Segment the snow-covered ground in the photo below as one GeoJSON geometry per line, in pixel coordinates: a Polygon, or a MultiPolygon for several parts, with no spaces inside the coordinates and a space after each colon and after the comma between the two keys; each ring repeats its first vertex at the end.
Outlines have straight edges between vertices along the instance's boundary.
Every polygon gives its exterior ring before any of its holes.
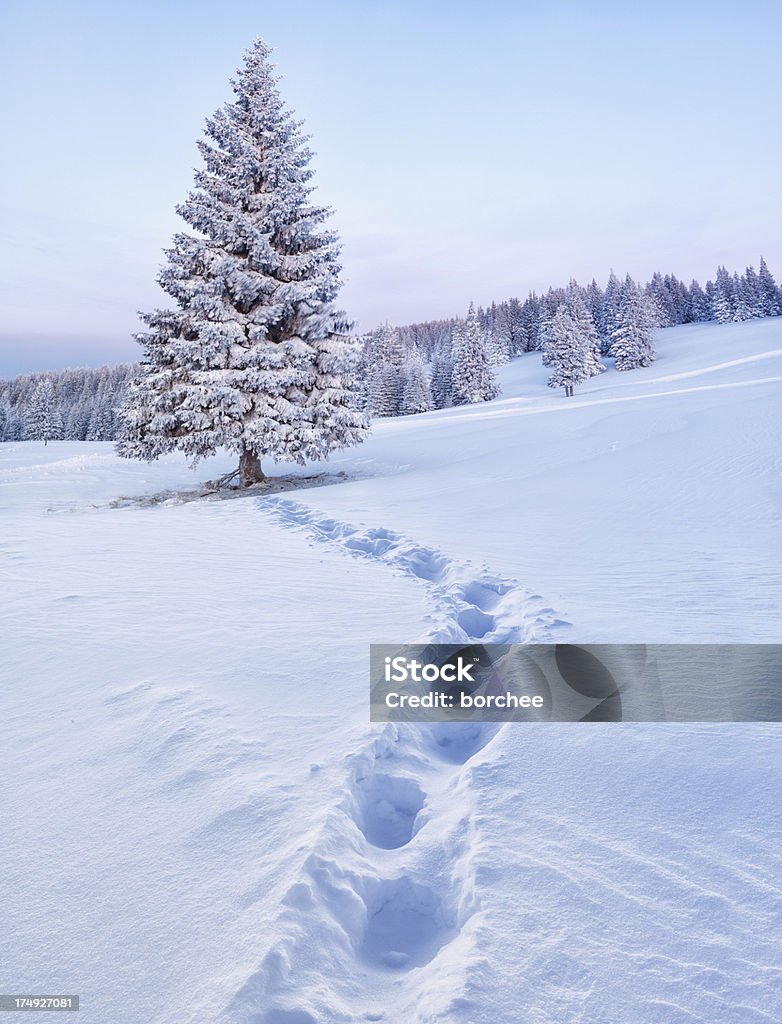
{"type": "Polygon", "coordinates": [[[368,725],[368,644],[422,640],[779,641],[782,566],[782,320],[688,327],[659,332],[659,359],[649,370],[601,375],[568,400],[547,390],[538,356],[525,357],[502,369],[503,398],[491,404],[378,423],[369,443],[332,460],[349,481],[276,496],[111,509],[112,497],[188,488],[230,466],[221,458],[192,471],[177,457],[149,466],[118,461],[107,444],[0,445],[0,556],[3,565],[0,779],[0,991],[80,992],[83,1024],[332,1024],[371,1020],[397,1024],[750,1024],[782,1020],[782,881],[779,729],[775,726],[368,725]]]}

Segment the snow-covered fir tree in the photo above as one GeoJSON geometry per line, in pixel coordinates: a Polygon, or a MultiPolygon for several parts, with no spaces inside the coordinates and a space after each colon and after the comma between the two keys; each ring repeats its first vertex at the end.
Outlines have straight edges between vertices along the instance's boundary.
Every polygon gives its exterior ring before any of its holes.
{"type": "Polygon", "coordinates": [[[652,364],[655,358],[653,343],[653,331],[658,325],[657,317],[658,313],[653,301],[628,275],[622,287],[621,301],[616,316],[617,325],[612,334],[610,353],[615,359],[616,369],[621,371],[644,367],[652,364]]]}
{"type": "Polygon", "coordinates": [[[495,367],[503,365],[509,361],[510,357],[510,346],[509,339],[490,327],[484,336],[484,342],[488,360],[490,365],[495,367]]]}
{"type": "Polygon", "coordinates": [[[571,282],[568,289],[567,306],[572,318],[576,324],[585,350],[585,368],[587,377],[595,376],[603,372],[606,368],[601,359],[601,341],[591,313],[582,295],[583,289],[579,289],[575,282],[571,282]]]}
{"type": "Polygon", "coordinates": [[[104,397],[96,404],[89,419],[86,435],[86,440],[93,441],[103,441],[112,440],[115,436],[116,431],[114,410],[110,400],[104,397]]]}
{"type": "Polygon", "coordinates": [[[746,309],[747,315],[746,319],[752,319],[759,318],[763,316],[759,282],[759,278],[754,266],[748,265],[741,280],[741,292],[744,305],[746,309]]]}
{"type": "Polygon", "coordinates": [[[450,343],[440,345],[434,355],[430,380],[430,390],[435,408],[439,409],[451,407],[453,397],[453,367],[452,348],[450,343]]]}
{"type": "Polygon", "coordinates": [[[0,403],[0,441],[4,441],[17,440],[11,435],[16,433],[15,414],[8,399],[3,399],[0,403]]]}
{"type": "Polygon", "coordinates": [[[525,346],[524,351],[527,352],[539,350],[541,346],[540,331],[543,318],[543,314],[540,301],[536,294],[532,291],[522,305],[520,315],[525,346]]]}
{"type": "Polygon", "coordinates": [[[424,362],[417,348],[413,346],[407,354],[403,368],[403,394],[401,411],[403,415],[412,415],[430,411],[434,407],[424,362]]]}
{"type": "Polygon", "coordinates": [[[509,354],[515,356],[531,350],[531,341],[528,328],[525,319],[523,307],[517,298],[510,298],[506,305],[506,320],[509,342],[509,354]]]}
{"type": "Polygon", "coordinates": [[[713,317],[718,323],[725,324],[733,321],[735,299],[732,279],[725,266],[720,266],[717,272],[714,289],[713,300],[713,317]]]}
{"type": "Polygon", "coordinates": [[[732,291],[733,297],[731,322],[742,322],[751,319],[750,308],[746,300],[746,295],[743,281],[735,271],[732,278],[732,291]]]}
{"type": "Polygon", "coordinates": [[[223,447],[238,454],[241,485],[262,481],[261,456],[298,462],[326,457],[332,450],[362,441],[367,424],[358,406],[355,370],[360,353],[343,313],[333,306],[341,284],[338,237],[322,226],[330,211],[311,202],[311,154],[300,126],[280,100],[268,46],[260,39],[249,49],[232,85],[235,98],[207,120],[206,140],[198,143],[205,167],[195,173],[195,189],[177,211],[195,232],[176,234],[158,283],[176,301],[176,309],[159,309],[141,316],[149,330],[136,336],[144,350],[140,373],[129,389],[124,438],[117,447],[122,456],[152,459],[175,448],[199,459],[223,447]]]}
{"type": "Polygon", "coordinates": [[[689,288],[690,296],[690,318],[691,322],[705,322],[712,319],[712,314],[711,303],[707,295],[697,280],[693,279],[689,288]]]}
{"type": "MultiPolygon", "coordinates": [[[[65,423],[65,435],[67,439],[80,440],[87,440],[91,418],[92,418],[91,410],[92,406],[86,402],[80,401],[70,407],[65,423]]],[[[116,435],[112,435],[111,440],[114,440],[116,435]]]]}
{"type": "Polygon", "coordinates": [[[386,323],[375,332],[369,343],[368,350],[370,367],[368,407],[371,415],[377,417],[396,416],[402,414],[402,404],[404,393],[403,367],[405,359],[405,350],[398,331],[386,323]]]}
{"type": "Polygon", "coordinates": [[[782,296],[777,288],[774,278],[767,266],[765,259],[761,255],[758,276],[758,286],[760,315],[765,317],[778,316],[782,310],[782,296]]]}
{"type": "Polygon", "coordinates": [[[48,377],[40,380],[32,394],[28,411],[26,429],[26,437],[32,440],[43,440],[45,444],[50,440],[62,439],[63,429],[62,421],[59,411],[53,382],[48,377]]]}
{"type": "Polygon", "coordinates": [[[651,298],[656,310],[659,327],[667,327],[683,321],[678,320],[672,299],[664,278],[660,272],[655,272],[646,289],[647,293],[651,298]]]}
{"type": "Polygon", "coordinates": [[[454,405],[472,404],[491,400],[499,394],[498,386],[490,363],[474,306],[471,303],[464,325],[454,335],[453,385],[452,400],[454,405]]]}
{"type": "MultiPolygon", "coordinates": [[[[511,315],[508,304],[504,303],[498,306],[493,303],[492,308],[491,328],[492,334],[492,343],[496,351],[495,357],[500,356],[496,365],[509,361],[513,353],[513,336],[511,328],[511,315]]],[[[521,336],[525,328],[517,326],[517,334],[521,336]]]]}
{"type": "Polygon", "coordinates": [[[590,366],[592,357],[589,338],[580,322],[574,315],[569,304],[563,301],[546,324],[545,341],[543,353],[543,361],[552,371],[548,381],[548,386],[554,388],[564,388],[566,396],[573,396],[575,385],[590,377],[590,366]]]}
{"type": "Polygon", "coordinates": [[[597,324],[598,330],[602,340],[601,350],[604,355],[608,353],[613,332],[618,325],[617,317],[621,296],[621,283],[615,273],[611,269],[605,291],[601,308],[600,318],[597,324]]]}

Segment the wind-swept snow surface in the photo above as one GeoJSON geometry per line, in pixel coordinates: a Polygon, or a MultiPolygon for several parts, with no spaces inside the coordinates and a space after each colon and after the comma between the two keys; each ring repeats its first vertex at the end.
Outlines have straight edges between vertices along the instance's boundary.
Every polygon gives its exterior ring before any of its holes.
{"type": "Polygon", "coordinates": [[[593,378],[567,400],[548,391],[538,356],[502,367],[503,398],[489,404],[381,422],[368,444],[325,467],[349,481],[278,496],[111,509],[112,497],[191,488],[222,469],[220,459],[193,472],[174,458],[148,467],[116,460],[107,444],[0,445],[0,553],[4,572],[0,870],[0,991],[80,992],[83,1024],[323,1024],[374,1021],[438,1024],[748,1024],[782,1020],[782,882],[778,726],[368,725],[368,644],[409,641],[779,641],[782,323],[772,321],[676,328],[657,335],[658,361],[648,369],[593,378]]]}

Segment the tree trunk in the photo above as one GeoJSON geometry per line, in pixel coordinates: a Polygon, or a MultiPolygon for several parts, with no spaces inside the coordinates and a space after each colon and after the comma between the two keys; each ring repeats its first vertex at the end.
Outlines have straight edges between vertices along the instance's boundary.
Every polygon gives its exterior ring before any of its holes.
{"type": "Polygon", "coordinates": [[[246,487],[263,481],[265,477],[262,471],[260,459],[256,453],[246,450],[241,452],[239,464],[240,482],[240,486],[246,487]]]}

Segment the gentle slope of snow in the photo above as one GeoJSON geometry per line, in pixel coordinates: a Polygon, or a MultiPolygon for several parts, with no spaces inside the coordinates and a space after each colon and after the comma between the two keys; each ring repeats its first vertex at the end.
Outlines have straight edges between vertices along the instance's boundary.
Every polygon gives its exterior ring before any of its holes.
{"type": "Polygon", "coordinates": [[[109,445],[23,444],[0,447],[0,553],[7,582],[3,604],[2,787],[0,989],[81,992],[84,1024],[205,1024],[325,1024],[372,1020],[449,1024],[617,1024],[751,1024],[782,1019],[779,758],[776,726],[369,726],[367,644],[420,640],[778,641],[782,597],[780,523],[782,321],[719,327],[708,325],[659,332],[660,360],[647,370],[594,378],[569,400],[548,391],[538,357],[526,357],[502,369],[504,396],[491,404],[378,423],[369,443],[332,463],[355,479],[286,496],[111,509],[112,496],[190,487],[230,465],[222,458],[191,472],[176,458],[148,467],[116,460],[109,445]]]}

